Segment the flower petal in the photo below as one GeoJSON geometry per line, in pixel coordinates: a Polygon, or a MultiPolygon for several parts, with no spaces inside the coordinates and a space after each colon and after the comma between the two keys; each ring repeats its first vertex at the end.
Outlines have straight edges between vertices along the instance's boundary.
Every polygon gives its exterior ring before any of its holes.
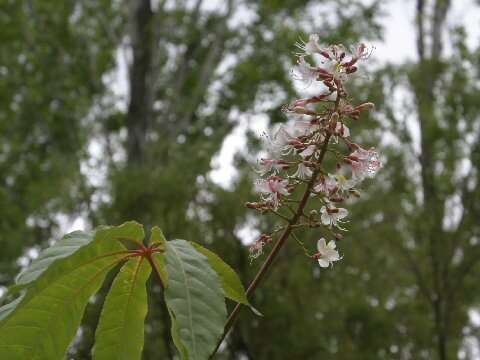
{"type": "Polygon", "coordinates": [[[330,240],[327,245],[327,248],[333,250],[336,248],[336,244],[335,241],[331,240],[330,240]]]}
{"type": "Polygon", "coordinates": [[[318,262],[320,266],[320,267],[325,268],[329,266],[330,264],[330,262],[324,259],[320,258],[319,260],[318,258],[318,262]]]}
{"type": "Polygon", "coordinates": [[[348,214],[348,210],[344,208],[338,208],[337,219],[341,219],[345,218],[348,214]]]}
{"type": "Polygon", "coordinates": [[[271,191],[266,180],[260,179],[259,179],[255,181],[255,189],[257,192],[266,193],[270,193],[271,191]]]}
{"type": "Polygon", "coordinates": [[[324,238],[320,238],[317,242],[317,247],[318,251],[322,253],[325,250],[326,246],[326,242],[324,238]]]}
{"type": "Polygon", "coordinates": [[[315,151],[316,150],[316,146],[314,145],[309,145],[306,149],[301,152],[300,153],[299,155],[304,158],[305,158],[312,155],[315,151]]]}
{"type": "Polygon", "coordinates": [[[330,225],[332,222],[332,218],[328,215],[330,214],[324,213],[321,216],[321,220],[322,224],[326,225],[330,225]]]}
{"type": "Polygon", "coordinates": [[[324,258],[331,262],[340,260],[340,257],[338,251],[334,250],[330,250],[325,254],[324,258]]]}

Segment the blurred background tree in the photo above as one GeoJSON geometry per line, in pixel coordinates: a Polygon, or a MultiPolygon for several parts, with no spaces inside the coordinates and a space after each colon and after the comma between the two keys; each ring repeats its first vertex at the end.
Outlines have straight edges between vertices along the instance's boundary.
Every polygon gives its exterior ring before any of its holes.
{"type": "Polygon", "coordinates": [[[113,50],[116,45],[110,41],[106,33],[105,19],[112,18],[108,31],[115,31],[120,22],[116,10],[108,6],[109,1],[91,1],[76,7],[72,2],[56,1],[43,2],[33,1],[21,2],[4,0],[0,5],[1,40],[0,64],[0,169],[2,176],[0,181],[1,237],[2,249],[0,253],[0,284],[5,285],[11,283],[12,277],[19,269],[18,258],[28,250],[32,253],[35,248],[58,236],[59,227],[66,215],[73,217],[81,212],[84,206],[84,199],[88,197],[87,178],[81,170],[81,163],[88,158],[87,147],[94,118],[91,110],[98,106],[98,100],[107,90],[102,80],[103,74],[115,64],[113,50]],[[102,18],[93,15],[103,13],[102,18]]]}
{"type": "MultiPolygon", "coordinates": [[[[247,247],[241,241],[258,231],[272,229],[274,220],[256,217],[244,209],[243,203],[256,197],[251,191],[252,165],[263,146],[255,132],[262,126],[286,121],[280,107],[305,89],[293,88],[288,70],[294,62],[294,42],[312,32],[319,33],[323,43],[352,43],[383,39],[380,21],[387,3],[378,1],[205,1],[155,1],[151,0],[66,2],[56,1],[4,1],[0,7],[2,49],[0,53],[0,167],[4,175],[0,181],[1,236],[0,285],[8,285],[19,268],[77,218],[83,219],[86,227],[119,223],[131,219],[162,227],[168,238],[184,238],[203,242],[219,253],[239,272],[247,285],[262,259],[249,264],[247,247]],[[235,159],[233,180],[220,185],[211,178],[219,150],[237,146],[232,134],[244,134],[247,143],[235,159]],[[128,82],[121,83],[121,70],[128,70],[128,82]]],[[[375,101],[378,113],[351,125],[352,133],[384,153],[384,167],[361,200],[348,206],[352,213],[347,236],[339,246],[346,259],[334,268],[323,272],[293,243],[285,247],[271,274],[251,301],[266,315],[261,319],[245,311],[217,357],[221,359],[455,359],[459,353],[474,360],[466,341],[479,332],[469,321],[469,314],[477,305],[479,245],[478,173],[480,164],[479,117],[479,52],[466,46],[466,28],[450,28],[446,21],[452,6],[447,0],[417,1],[415,19],[410,19],[418,34],[416,59],[403,64],[364,64],[368,74],[351,85],[350,95],[358,101],[375,101]]],[[[175,351],[169,339],[169,321],[161,302],[160,290],[152,282],[144,359],[173,359],[175,351]]],[[[79,360],[89,359],[98,313],[103,298],[102,291],[92,301],[68,357],[79,360]]],[[[320,233],[298,234],[313,245],[320,233]]]]}

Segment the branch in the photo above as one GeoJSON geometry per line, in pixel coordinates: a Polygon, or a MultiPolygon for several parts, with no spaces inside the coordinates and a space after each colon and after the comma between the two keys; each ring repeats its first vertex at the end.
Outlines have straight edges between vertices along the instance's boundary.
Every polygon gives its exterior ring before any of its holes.
{"type": "Polygon", "coordinates": [[[146,152],[147,134],[150,126],[152,95],[152,82],[149,76],[150,74],[152,62],[152,32],[151,25],[154,18],[154,14],[151,5],[150,0],[137,0],[131,4],[133,10],[132,19],[132,45],[133,61],[129,75],[130,101],[128,107],[126,122],[128,132],[127,137],[127,158],[129,164],[134,164],[144,159],[146,152]]]}
{"type": "Polygon", "coordinates": [[[432,35],[431,33],[432,41],[432,46],[431,55],[432,59],[436,59],[441,55],[442,47],[442,29],[450,3],[450,0],[437,0],[435,3],[434,9],[432,29],[432,35]]]}
{"type": "Polygon", "coordinates": [[[417,12],[416,16],[417,30],[417,49],[420,60],[423,61],[425,56],[425,44],[424,17],[424,0],[418,0],[417,3],[417,12]]]}
{"type": "MultiPolygon", "coordinates": [[[[271,265],[286,241],[289,237],[293,229],[293,227],[299,220],[307,203],[314,185],[320,172],[320,165],[314,171],[297,208],[295,215],[292,218],[279,239],[275,245],[253,280],[250,284],[246,292],[247,297],[253,294],[261,281],[265,276],[271,265]]],[[[239,302],[235,307],[227,320],[223,334],[211,356],[213,356],[217,352],[220,345],[236,321],[237,319],[242,305],[239,302]]],[[[321,163],[325,156],[331,135],[330,133],[326,138],[320,153],[318,162],[321,163]]],[[[341,99],[338,95],[337,100],[341,99]]]]}

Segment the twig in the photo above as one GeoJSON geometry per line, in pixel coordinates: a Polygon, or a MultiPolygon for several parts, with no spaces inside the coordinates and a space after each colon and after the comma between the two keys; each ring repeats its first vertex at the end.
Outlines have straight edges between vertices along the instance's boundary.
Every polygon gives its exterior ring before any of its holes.
{"type": "MultiPolygon", "coordinates": [[[[292,218],[279,239],[275,244],[268,256],[253,280],[250,284],[246,292],[247,297],[254,293],[259,284],[264,277],[282,247],[292,232],[294,226],[299,220],[310,196],[311,190],[315,184],[315,183],[320,172],[320,167],[317,167],[314,171],[310,180],[300,201],[294,216],[292,218]]],[[[219,347],[234,324],[237,319],[242,305],[238,303],[231,313],[226,323],[223,334],[211,356],[211,358],[215,355],[219,347]]],[[[331,134],[328,134],[323,145],[318,159],[318,163],[321,163],[326,153],[331,134]]]]}
{"type": "Polygon", "coordinates": [[[269,210],[269,211],[279,217],[286,221],[288,223],[290,223],[291,219],[284,215],[279,213],[279,212],[272,209],[269,210]]]}

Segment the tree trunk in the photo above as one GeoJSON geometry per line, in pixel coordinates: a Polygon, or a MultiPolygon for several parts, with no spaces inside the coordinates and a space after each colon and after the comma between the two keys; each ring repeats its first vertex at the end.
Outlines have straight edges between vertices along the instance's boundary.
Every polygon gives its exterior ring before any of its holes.
{"type": "Polygon", "coordinates": [[[425,8],[426,0],[417,0],[416,14],[418,63],[416,76],[411,79],[416,98],[417,112],[420,130],[420,141],[421,153],[419,159],[421,167],[421,179],[423,194],[423,219],[429,221],[421,221],[417,226],[417,233],[418,241],[424,240],[428,250],[430,260],[431,290],[432,297],[429,302],[431,306],[434,323],[433,329],[436,341],[438,360],[448,360],[448,316],[447,312],[448,292],[448,280],[445,276],[448,272],[444,270],[449,264],[442,252],[443,242],[448,240],[442,228],[445,198],[438,188],[434,167],[436,162],[435,144],[438,126],[438,121],[435,110],[436,104],[434,90],[441,75],[442,32],[450,3],[450,0],[435,0],[431,20],[431,29],[429,33],[430,41],[426,39],[427,34],[424,25],[426,20],[425,8]],[[431,44],[428,50],[426,44],[431,44]]]}
{"type": "Polygon", "coordinates": [[[151,72],[153,47],[152,27],[154,15],[152,9],[150,0],[137,0],[132,3],[131,41],[132,49],[133,61],[130,68],[130,100],[128,108],[126,123],[128,132],[127,139],[127,160],[129,164],[135,164],[145,159],[146,153],[146,146],[148,130],[151,125],[152,93],[152,79],[148,76],[151,72]]]}

